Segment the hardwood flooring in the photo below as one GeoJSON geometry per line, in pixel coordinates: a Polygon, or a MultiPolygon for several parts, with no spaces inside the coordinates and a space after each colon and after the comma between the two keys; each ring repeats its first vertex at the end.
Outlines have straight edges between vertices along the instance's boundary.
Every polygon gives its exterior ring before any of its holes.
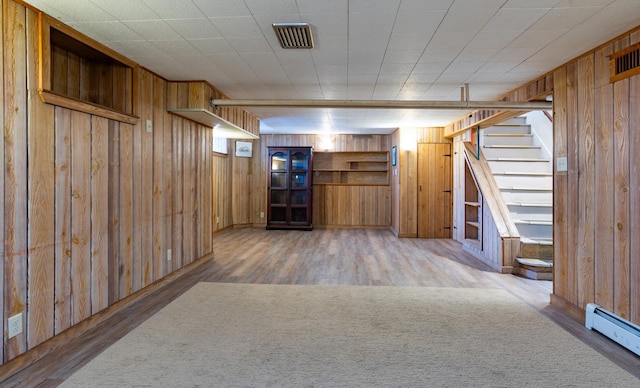
{"type": "Polygon", "coordinates": [[[583,325],[549,304],[552,286],[550,281],[536,281],[506,274],[499,274],[464,251],[459,243],[446,239],[397,239],[390,231],[375,229],[317,229],[313,231],[292,231],[266,230],[259,228],[232,228],[214,235],[214,258],[180,277],[176,281],[117,313],[107,321],[0,383],[3,386],[36,386],[45,387],[56,386],[94,357],[198,282],[232,282],[239,283],[360,285],[440,287],[495,288],[505,289],[563,327],[584,342],[640,378],[640,358],[597,333],[585,329],[583,325]]]}

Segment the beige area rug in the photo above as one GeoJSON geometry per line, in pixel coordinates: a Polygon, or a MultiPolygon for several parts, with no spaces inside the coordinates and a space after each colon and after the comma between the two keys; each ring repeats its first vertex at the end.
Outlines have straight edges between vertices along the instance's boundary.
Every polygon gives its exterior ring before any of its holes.
{"type": "Polygon", "coordinates": [[[506,291],[486,289],[262,285],[199,283],[87,364],[64,383],[63,387],[352,387],[639,387],[640,381],[566,332],[506,291]]]}

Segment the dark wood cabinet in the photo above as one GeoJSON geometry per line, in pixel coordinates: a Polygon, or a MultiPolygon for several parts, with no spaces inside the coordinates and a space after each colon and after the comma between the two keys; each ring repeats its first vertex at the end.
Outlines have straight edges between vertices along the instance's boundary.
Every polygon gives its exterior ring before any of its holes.
{"type": "Polygon", "coordinates": [[[268,147],[268,200],[267,229],[297,229],[312,230],[312,174],[313,152],[312,147],[268,147]]]}

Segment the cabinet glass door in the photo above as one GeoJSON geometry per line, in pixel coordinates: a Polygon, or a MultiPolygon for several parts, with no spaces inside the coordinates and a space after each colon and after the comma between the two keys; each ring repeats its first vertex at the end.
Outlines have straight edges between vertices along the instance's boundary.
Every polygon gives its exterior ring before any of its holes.
{"type": "Polygon", "coordinates": [[[307,154],[302,152],[294,152],[292,156],[291,157],[291,166],[292,170],[308,170],[308,161],[307,154]]]}

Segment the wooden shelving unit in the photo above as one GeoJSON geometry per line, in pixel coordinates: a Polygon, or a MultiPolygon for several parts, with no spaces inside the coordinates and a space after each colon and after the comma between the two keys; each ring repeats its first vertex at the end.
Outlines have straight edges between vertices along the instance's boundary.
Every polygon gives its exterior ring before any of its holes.
{"type": "Polygon", "coordinates": [[[389,151],[364,151],[360,152],[350,151],[338,151],[336,152],[314,152],[314,184],[319,185],[389,185],[389,151]]]}
{"type": "Polygon", "coordinates": [[[482,240],[482,194],[478,188],[475,180],[470,170],[469,166],[465,164],[465,240],[479,245],[482,240]]]}

